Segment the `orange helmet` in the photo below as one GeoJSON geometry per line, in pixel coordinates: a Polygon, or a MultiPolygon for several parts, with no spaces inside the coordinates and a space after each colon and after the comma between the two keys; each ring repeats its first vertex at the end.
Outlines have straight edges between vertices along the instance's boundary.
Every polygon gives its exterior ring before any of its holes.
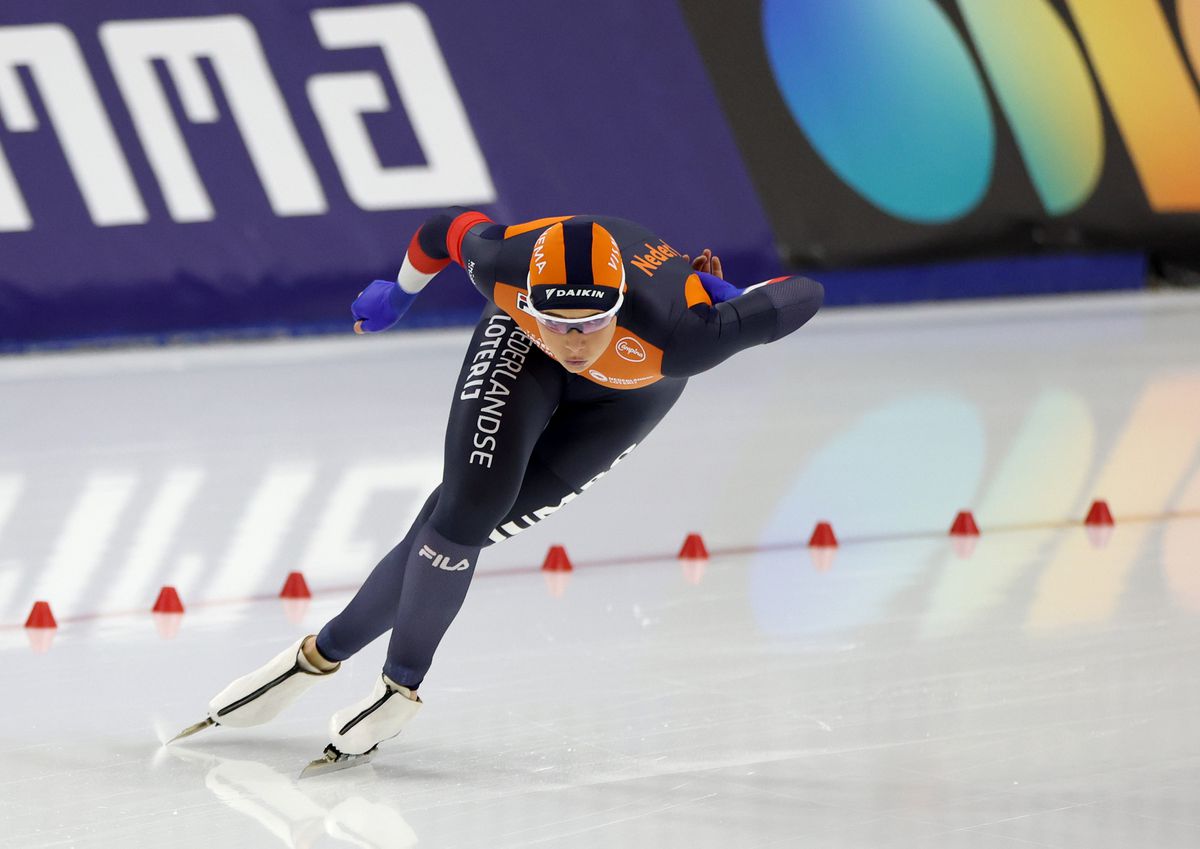
{"type": "Polygon", "coordinates": [[[615,313],[622,303],[626,285],[624,263],[617,243],[609,231],[595,222],[570,219],[552,225],[541,233],[533,247],[527,281],[527,294],[535,314],[546,310],[565,309],[591,309],[606,313],[615,313]]]}

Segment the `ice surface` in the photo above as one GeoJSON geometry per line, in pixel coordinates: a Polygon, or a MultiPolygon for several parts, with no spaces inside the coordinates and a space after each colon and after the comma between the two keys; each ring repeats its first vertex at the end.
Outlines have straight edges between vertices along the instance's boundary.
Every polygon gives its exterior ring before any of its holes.
{"type": "Polygon", "coordinates": [[[573,506],[488,553],[421,693],[428,707],[371,765],[299,783],[295,776],[323,748],[328,715],[368,692],[385,650],[379,640],[272,724],[253,730],[213,729],[165,749],[158,743],[202,717],[209,696],[336,612],[437,480],[442,427],[466,334],[459,332],[0,359],[0,758],[0,847],[614,847],[1197,847],[1200,839],[1200,343],[1200,296],[1140,294],[828,313],[784,343],[749,352],[694,381],[675,411],[635,454],[573,506]],[[1077,524],[1093,497],[1108,498],[1118,526],[1104,539],[1077,524]],[[984,534],[971,552],[944,536],[958,509],[972,509],[984,534]],[[61,627],[47,639],[19,627],[35,599],[50,600],[61,627]],[[829,559],[801,544],[819,519],[832,521],[843,546],[829,559]],[[177,585],[188,612],[173,621],[146,612],[163,584],[177,585]],[[680,564],[672,556],[691,530],[701,531],[715,556],[706,564],[680,564]],[[317,594],[309,607],[272,597],[297,567],[317,594]],[[536,570],[549,544],[562,542],[577,564],[569,576],[536,570]]]}

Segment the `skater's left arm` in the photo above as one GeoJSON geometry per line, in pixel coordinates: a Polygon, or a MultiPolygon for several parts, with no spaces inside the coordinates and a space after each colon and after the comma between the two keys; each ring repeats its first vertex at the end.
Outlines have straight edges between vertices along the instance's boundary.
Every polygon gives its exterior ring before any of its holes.
{"type": "Polygon", "coordinates": [[[690,376],[714,367],[736,353],[747,348],[776,341],[798,329],[816,314],[823,302],[824,290],[820,283],[797,275],[777,278],[741,290],[724,280],[719,260],[706,251],[691,264],[707,297],[695,298],[689,296],[689,308],[677,325],[664,356],[663,373],[670,376],[690,376]]]}

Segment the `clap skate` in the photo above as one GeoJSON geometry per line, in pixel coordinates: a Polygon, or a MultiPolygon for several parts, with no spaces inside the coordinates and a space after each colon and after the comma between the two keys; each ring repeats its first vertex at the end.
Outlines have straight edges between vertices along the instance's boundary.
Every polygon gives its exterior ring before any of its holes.
{"type": "Polygon", "coordinates": [[[418,711],[423,703],[416,694],[381,674],[377,680],[371,694],[359,702],[334,714],[330,722],[330,744],[326,746],[323,757],[314,760],[301,772],[300,779],[369,763],[380,743],[396,736],[418,711]]]}
{"type": "Polygon", "coordinates": [[[223,725],[231,727],[248,727],[262,724],[274,718],[319,679],[334,674],[341,664],[328,671],[318,670],[304,655],[302,646],[309,637],[305,637],[282,652],[262,667],[235,680],[209,702],[207,719],[185,729],[167,743],[189,736],[214,725],[223,725]]]}

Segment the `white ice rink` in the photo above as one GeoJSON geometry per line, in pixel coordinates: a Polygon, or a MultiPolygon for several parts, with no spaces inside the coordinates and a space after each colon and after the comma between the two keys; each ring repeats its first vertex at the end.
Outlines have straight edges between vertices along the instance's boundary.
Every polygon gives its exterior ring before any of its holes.
{"type": "Polygon", "coordinates": [[[0,848],[235,847],[687,847],[1195,849],[1200,833],[1200,294],[1148,294],[826,312],[788,341],[748,352],[696,380],[660,428],[604,481],[545,523],[485,553],[474,586],[422,689],[425,711],[368,766],[298,782],[297,772],[323,749],[329,713],[366,695],[385,651],[379,640],[272,724],[253,730],[213,729],[164,749],[159,741],[200,719],[213,693],[335,614],[377,558],[396,540],[439,473],[442,431],[466,331],[0,358],[0,848]],[[316,597],[299,611],[273,598],[290,570],[302,569],[316,597]],[[818,519],[831,521],[842,543],[832,560],[813,556],[804,544],[818,519]],[[971,552],[945,535],[958,510],[972,509],[984,534],[971,552]],[[1093,497],[1107,499],[1118,523],[1107,540],[1079,524],[1093,497]],[[48,641],[21,627],[34,600],[49,600],[60,626],[48,641]],[[161,585],[174,584],[188,609],[179,622],[148,613],[161,585]],[[714,555],[706,565],[673,559],[688,531],[701,531],[714,555]],[[546,577],[537,568],[552,543],[566,544],[577,569],[546,577]]]}

